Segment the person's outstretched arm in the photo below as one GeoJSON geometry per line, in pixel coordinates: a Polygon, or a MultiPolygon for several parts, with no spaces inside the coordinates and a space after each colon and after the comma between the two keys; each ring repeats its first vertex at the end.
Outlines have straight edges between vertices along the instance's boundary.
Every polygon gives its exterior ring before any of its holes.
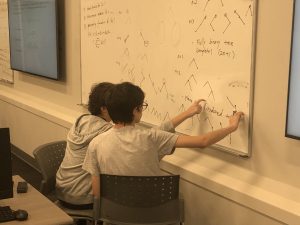
{"type": "Polygon", "coordinates": [[[184,121],[189,118],[197,114],[201,113],[201,112],[203,108],[201,104],[202,102],[206,102],[205,101],[204,99],[200,99],[195,101],[194,101],[190,107],[185,111],[179,114],[173,118],[172,117],[171,121],[174,127],[175,128],[184,121]]]}
{"type": "Polygon", "coordinates": [[[224,138],[229,134],[233,132],[237,129],[242,116],[245,115],[241,112],[237,112],[229,118],[229,124],[227,127],[210,132],[209,132],[205,134],[196,136],[180,135],[179,136],[175,144],[175,147],[200,148],[204,148],[216,143],[224,138]]]}

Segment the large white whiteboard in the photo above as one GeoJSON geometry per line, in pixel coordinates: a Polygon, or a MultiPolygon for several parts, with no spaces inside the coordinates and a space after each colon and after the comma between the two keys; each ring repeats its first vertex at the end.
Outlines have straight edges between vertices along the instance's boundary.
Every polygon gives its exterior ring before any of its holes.
{"type": "Polygon", "coordinates": [[[113,82],[130,81],[140,86],[146,92],[146,100],[149,105],[143,116],[143,121],[155,125],[174,116],[185,109],[196,99],[203,98],[207,100],[206,108],[203,113],[188,120],[178,127],[177,131],[188,134],[197,134],[217,129],[228,124],[228,117],[236,110],[244,112],[246,116],[239,129],[218,143],[219,148],[245,156],[249,156],[251,148],[251,139],[253,80],[253,74],[255,42],[254,38],[255,30],[256,0],[119,0],[81,0],[81,38],[82,102],[86,104],[91,87],[95,82],[109,81],[113,82]]]}
{"type": "Polygon", "coordinates": [[[0,0],[0,81],[3,82],[13,83],[14,80],[13,71],[10,66],[10,56],[9,39],[8,18],[8,13],[7,0],[0,0]]]}

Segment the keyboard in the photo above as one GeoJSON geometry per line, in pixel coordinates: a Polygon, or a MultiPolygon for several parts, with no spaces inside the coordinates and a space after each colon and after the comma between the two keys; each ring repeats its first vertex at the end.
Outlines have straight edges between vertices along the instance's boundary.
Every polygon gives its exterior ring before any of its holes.
{"type": "Polygon", "coordinates": [[[10,221],[16,220],[15,214],[13,210],[10,210],[12,209],[8,206],[3,206],[1,207],[0,205],[0,223],[10,221]]]}

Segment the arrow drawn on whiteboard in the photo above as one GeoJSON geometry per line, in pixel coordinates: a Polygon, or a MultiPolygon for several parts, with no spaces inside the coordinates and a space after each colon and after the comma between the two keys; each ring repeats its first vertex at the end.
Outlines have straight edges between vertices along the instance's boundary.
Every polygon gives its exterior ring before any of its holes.
{"type": "Polygon", "coordinates": [[[231,100],[230,100],[228,96],[226,96],[227,99],[230,104],[234,109],[235,112],[236,110],[236,105],[233,104],[231,100]]]}
{"type": "Polygon", "coordinates": [[[243,24],[245,25],[245,23],[239,14],[235,9],[234,12],[238,17],[243,24]]]}
{"type": "Polygon", "coordinates": [[[163,120],[164,121],[170,121],[171,119],[168,112],[167,112],[164,117],[163,120]]]}
{"type": "Polygon", "coordinates": [[[185,108],[183,104],[182,103],[179,109],[179,112],[184,112],[185,110],[185,108]]]}
{"type": "Polygon", "coordinates": [[[148,74],[148,77],[152,86],[153,90],[154,90],[156,95],[157,95],[157,92],[154,81],[152,79],[150,74],[148,74]]]}
{"type": "Polygon", "coordinates": [[[194,57],[189,64],[189,68],[193,63],[196,67],[198,71],[198,66],[194,57]]]}
{"type": "Polygon", "coordinates": [[[145,77],[143,73],[143,71],[141,71],[141,74],[142,78],[139,83],[139,85],[141,88],[144,81],[145,81],[145,77]]]}
{"type": "Polygon", "coordinates": [[[249,11],[250,13],[250,15],[253,16],[252,9],[252,5],[249,5],[249,6],[246,12],[245,16],[247,17],[248,13],[249,11]]]}
{"type": "Polygon", "coordinates": [[[197,85],[197,82],[194,75],[192,74],[188,79],[185,84],[186,86],[188,84],[190,88],[191,92],[192,90],[191,81],[192,77],[194,81],[197,85]]]}
{"type": "Polygon", "coordinates": [[[204,11],[205,11],[207,6],[210,1],[211,0],[207,0],[206,5],[205,3],[204,11]]]}
{"type": "Polygon", "coordinates": [[[225,32],[231,24],[231,22],[228,17],[227,13],[225,13],[224,16],[228,21],[228,24],[223,32],[224,35],[225,32]]]}
{"type": "Polygon", "coordinates": [[[182,96],[184,99],[184,101],[188,101],[190,103],[194,102],[193,101],[190,96],[182,96]]]}
{"type": "Polygon", "coordinates": [[[215,101],[215,99],[213,91],[209,82],[207,81],[203,86],[204,88],[207,84],[209,86],[210,92],[208,98],[211,96],[212,96],[214,101],[215,101]]]}
{"type": "Polygon", "coordinates": [[[166,81],[164,79],[162,86],[159,90],[161,93],[163,89],[164,89],[167,95],[167,99],[169,97],[169,93],[168,93],[166,85],[166,81]]]}
{"type": "Polygon", "coordinates": [[[198,2],[198,0],[192,0],[191,2],[192,6],[194,4],[195,6],[198,2]]]}
{"type": "Polygon", "coordinates": [[[205,20],[206,20],[207,16],[205,15],[201,22],[195,31],[196,33],[202,25],[205,20]]]}
{"type": "Polygon", "coordinates": [[[153,115],[158,119],[161,120],[161,113],[159,112],[153,107],[151,113],[153,115]]]}
{"type": "Polygon", "coordinates": [[[142,33],[140,31],[140,34],[144,43],[144,46],[147,47],[148,47],[149,43],[149,41],[145,40],[142,33]]]}
{"type": "Polygon", "coordinates": [[[122,68],[122,69],[123,74],[128,65],[128,63],[126,63],[122,68]]]}
{"type": "Polygon", "coordinates": [[[214,129],[210,120],[209,117],[207,117],[203,120],[208,122],[210,126],[212,131],[214,130],[214,129]]]}
{"type": "Polygon", "coordinates": [[[129,37],[129,35],[127,35],[124,39],[124,43],[126,43],[129,37]]]}
{"type": "Polygon", "coordinates": [[[210,23],[210,27],[211,27],[214,32],[215,30],[212,23],[213,23],[216,18],[217,18],[217,14],[215,14],[215,15],[210,23]]]}

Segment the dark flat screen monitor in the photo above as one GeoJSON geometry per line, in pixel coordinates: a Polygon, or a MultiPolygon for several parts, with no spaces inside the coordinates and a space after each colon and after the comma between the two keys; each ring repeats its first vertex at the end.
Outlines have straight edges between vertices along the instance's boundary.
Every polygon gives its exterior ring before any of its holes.
{"type": "Polygon", "coordinates": [[[300,1],[294,1],[293,23],[292,36],[291,48],[290,63],[289,80],[288,97],[287,111],[286,122],[286,130],[285,135],[291,138],[300,139],[300,1]]]}
{"type": "Polygon", "coordinates": [[[9,132],[9,128],[0,128],[0,199],[11,198],[13,197],[13,190],[12,173],[11,152],[10,136],[9,132]]]}
{"type": "Polygon", "coordinates": [[[57,4],[56,0],[8,0],[8,17],[9,27],[10,59],[12,69],[53,79],[59,79],[58,40],[58,28],[57,4]]]}

